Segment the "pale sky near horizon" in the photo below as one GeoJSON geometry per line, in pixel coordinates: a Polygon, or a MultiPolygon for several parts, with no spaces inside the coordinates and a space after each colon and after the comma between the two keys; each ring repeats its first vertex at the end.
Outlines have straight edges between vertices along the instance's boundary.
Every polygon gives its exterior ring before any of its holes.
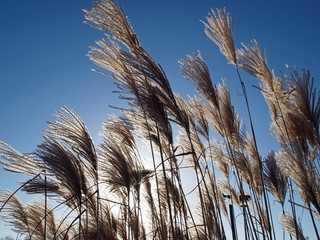
{"type": "MultiPolygon", "coordinates": [[[[103,37],[100,32],[83,23],[84,19],[81,7],[91,10],[91,1],[87,0],[24,0],[8,1],[2,0],[0,4],[2,12],[0,16],[1,35],[0,40],[1,51],[0,56],[0,139],[19,151],[25,153],[34,151],[37,145],[41,144],[43,131],[46,127],[46,122],[54,119],[52,115],[54,111],[64,105],[74,110],[85,122],[94,140],[99,143],[99,134],[102,122],[108,118],[108,114],[116,112],[108,105],[125,106],[112,91],[116,90],[111,79],[91,71],[95,66],[86,55],[91,44],[103,37]]],[[[266,48],[269,66],[279,75],[280,70],[286,72],[284,64],[301,69],[310,69],[311,75],[315,77],[315,84],[319,90],[320,70],[320,0],[268,1],[244,0],[164,0],[160,1],[140,0],[118,0],[117,3],[122,6],[140,40],[142,45],[163,68],[167,75],[174,91],[186,96],[195,94],[194,87],[182,77],[178,61],[199,49],[210,70],[212,79],[216,83],[226,76],[233,101],[245,123],[249,127],[240,86],[234,69],[205,34],[203,25],[199,20],[204,20],[212,8],[226,7],[234,21],[236,47],[241,47],[241,41],[248,45],[252,39],[256,39],[262,49],[266,48]]],[[[251,86],[259,83],[242,71],[243,79],[247,87],[249,100],[254,117],[253,121],[256,125],[256,134],[260,149],[263,153],[268,149],[278,148],[270,136],[268,110],[264,101],[257,89],[251,86]]],[[[19,175],[8,173],[0,167],[0,189],[8,188],[13,190],[17,187],[14,182],[26,180],[19,175]]],[[[0,237],[11,233],[0,221],[0,237]]]]}

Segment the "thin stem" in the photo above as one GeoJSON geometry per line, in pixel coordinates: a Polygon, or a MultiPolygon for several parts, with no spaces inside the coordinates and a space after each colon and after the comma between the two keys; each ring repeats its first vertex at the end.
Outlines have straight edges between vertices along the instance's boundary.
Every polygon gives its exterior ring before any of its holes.
{"type": "Polygon", "coordinates": [[[309,211],[312,221],[315,232],[318,240],[320,239],[319,236],[319,234],[315,223],[313,213],[310,206],[308,207],[309,211]]]}
{"type": "MultiPolygon", "coordinates": [[[[81,215],[87,210],[83,210],[83,211],[79,213],[79,214],[72,222],[69,226],[64,236],[63,240],[66,239],[68,233],[70,229],[75,222],[78,218],[81,218],[81,215]]],[[[81,234],[80,233],[82,232],[79,232],[79,239],[80,237],[81,234]]]]}
{"type": "MultiPolygon", "coordinates": [[[[299,240],[298,229],[297,221],[296,220],[296,216],[295,207],[293,203],[294,202],[293,191],[291,180],[290,178],[288,182],[289,188],[289,200],[291,207],[294,220],[296,236],[297,240],[299,240]]],[[[295,152],[291,139],[289,135],[289,134],[286,122],[284,118],[283,112],[278,98],[276,94],[274,94],[275,96],[276,102],[278,106],[280,113],[280,114],[282,121],[283,122],[287,137],[288,137],[289,145],[291,148],[293,152],[295,152]]]]}
{"type": "MultiPolygon", "coordinates": [[[[192,153],[195,166],[194,166],[198,188],[199,193],[200,201],[202,212],[202,218],[204,227],[205,239],[208,239],[206,226],[205,213],[203,197],[202,192],[200,185],[200,182],[198,174],[198,164],[199,166],[198,160],[195,154],[195,152],[191,138],[190,133],[191,132],[187,131],[188,134],[187,134],[191,148],[191,151],[192,153]]],[[[200,166],[199,169],[201,172],[200,166]]],[[[204,177],[202,180],[204,181],[204,177]]]]}
{"type": "Polygon", "coordinates": [[[46,234],[47,236],[46,230],[47,232],[47,181],[46,170],[45,173],[45,206],[44,221],[44,240],[48,239],[47,238],[47,237],[46,234]]]}
{"type": "Polygon", "coordinates": [[[4,207],[11,198],[22,188],[30,182],[37,178],[37,177],[41,175],[42,171],[39,173],[34,177],[23,184],[12,193],[8,199],[7,197],[7,199],[1,207],[0,210],[0,213],[4,207]]]}
{"type": "Polygon", "coordinates": [[[169,192],[167,178],[165,170],[164,160],[163,155],[162,146],[159,132],[158,128],[158,124],[156,122],[156,127],[157,135],[159,142],[159,149],[162,166],[162,168],[165,184],[166,191],[166,195],[167,199],[169,212],[170,222],[171,223],[170,225],[173,237],[175,240],[175,233],[173,223],[173,221],[171,209],[171,205],[169,192]]]}
{"type": "MultiPolygon", "coordinates": [[[[241,85],[245,100],[248,114],[249,118],[250,125],[255,149],[257,153],[259,153],[258,149],[256,140],[255,133],[252,120],[251,113],[248,101],[246,89],[239,72],[238,64],[235,65],[238,77],[241,85]]],[[[270,239],[272,240],[271,226],[269,213],[268,209],[269,209],[267,198],[267,194],[265,189],[263,177],[262,172],[262,163],[259,154],[257,154],[260,171],[261,182],[262,182],[263,195],[266,208],[267,218],[268,223],[270,227],[269,231],[270,239]]]]}

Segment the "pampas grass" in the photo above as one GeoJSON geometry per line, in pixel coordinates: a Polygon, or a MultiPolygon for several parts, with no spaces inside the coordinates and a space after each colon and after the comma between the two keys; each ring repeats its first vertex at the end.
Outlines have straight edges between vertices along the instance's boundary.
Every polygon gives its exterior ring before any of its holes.
{"type": "Polygon", "coordinates": [[[320,213],[319,148],[320,99],[309,71],[304,70],[300,73],[294,68],[288,68],[288,74],[277,75],[270,68],[255,39],[241,49],[235,50],[233,24],[232,19],[226,9],[212,10],[204,23],[206,33],[237,71],[249,114],[251,131],[247,130],[232,102],[231,94],[226,79],[214,84],[208,67],[199,51],[179,61],[183,77],[195,85],[198,94],[186,100],[173,91],[165,72],[141,45],[128,19],[120,7],[112,0],[94,1],[92,10],[83,10],[88,24],[102,31],[105,37],[92,46],[88,56],[99,67],[96,71],[112,77],[118,89],[119,98],[128,102],[126,109],[121,109],[119,116],[113,115],[102,124],[102,142],[97,146],[93,141],[82,119],[71,109],[63,107],[55,112],[55,120],[48,123],[42,142],[32,154],[22,154],[0,141],[1,162],[8,171],[33,176],[29,181],[21,184],[20,188],[28,193],[44,196],[24,205],[13,192],[4,189],[0,194],[1,218],[27,239],[162,239],[225,239],[233,226],[230,220],[238,219],[234,232],[241,230],[244,234],[238,239],[278,239],[275,216],[279,215],[271,201],[278,201],[281,205],[279,221],[287,235],[305,240],[296,212],[296,208],[306,208],[309,212],[317,238],[319,239],[317,227],[320,213]],[[240,69],[255,77],[259,84],[256,88],[260,90],[270,109],[271,120],[270,129],[279,143],[279,152],[270,151],[266,157],[262,156],[257,146],[245,83],[241,80],[240,69]],[[186,168],[196,181],[190,193],[186,193],[183,173],[186,168]],[[61,219],[56,217],[55,209],[48,203],[51,198],[67,208],[66,213],[61,219]],[[143,142],[151,155],[144,158],[141,152],[143,142]],[[230,216],[234,208],[242,215],[242,219],[230,216]],[[229,213],[225,198],[229,199],[229,213]],[[306,207],[302,206],[297,201],[304,203],[306,207]]]}

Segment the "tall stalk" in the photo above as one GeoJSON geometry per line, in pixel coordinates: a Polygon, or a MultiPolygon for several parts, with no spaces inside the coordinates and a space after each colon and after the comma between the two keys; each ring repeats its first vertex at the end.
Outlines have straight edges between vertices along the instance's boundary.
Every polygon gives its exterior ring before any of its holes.
{"type": "Polygon", "coordinates": [[[316,224],[315,223],[313,214],[310,206],[308,207],[309,211],[312,221],[313,226],[318,240],[320,239],[316,224]]]}
{"type": "Polygon", "coordinates": [[[174,227],[172,214],[171,207],[171,201],[169,193],[168,184],[167,180],[166,171],[163,155],[162,146],[160,137],[159,132],[158,125],[156,122],[156,130],[159,143],[159,150],[161,161],[162,171],[164,178],[166,191],[166,195],[167,199],[169,212],[170,224],[171,229],[174,240],[175,238],[175,232],[174,227]]]}
{"type": "MultiPolygon", "coordinates": [[[[203,194],[200,186],[200,182],[198,170],[199,168],[200,173],[202,173],[199,164],[191,138],[189,129],[186,129],[189,142],[191,148],[192,158],[193,156],[194,167],[197,183],[199,195],[202,212],[202,218],[204,227],[205,239],[208,239],[207,231],[206,226],[207,226],[205,218],[206,214],[204,201],[203,198],[203,194]]],[[[204,182],[204,177],[202,179],[204,182]]],[[[209,192],[208,193],[209,195],[209,192]]]]}
{"type": "MultiPolygon", "coordinates": [[[[242,90],[245,100],[247,111],[249,118],[250,126],[256,152],[259,153],[256,140],[255,133],[252,120],[251,113],[248,101],[246,89],[244,83],[241,78],[238,67],[238,63],[236,61],[236,65],[235,65],[238,76],[242,89],[242,90]]],[[[270,207],[268,204],[267,197],[267,193],[265,189],[264,181],[263,176],[263,171],[262,162],[259,154],[257,154],[260,172],[261,182],[262,180],[263,196],[266,209],[267,217],[267,223],[270,227],[269,234],[270,239],[272,240],[272,233],[271,231],[272,227],[270,219],[269,212],[270,207]]]]}
{"type": "Polygon", "coordinates": [[[48,239],[47,238],[47,178],[46,171],[44,171],[45,177],[45,206],[44,221],[44,240],[48,239]]]}
{"type": "MultiPolygon", "coordinates": [[[[138,101],[139,102],[142,109],[144,120],[147,128],[147,132],[149,140],[150,147],[152,158],[152,160],[154,171],[156,183],[156,187],[158,199],[158,203],[160,218],[160,227],[161,231],[160,232],[162,239],[163,240],[165,239],[165,233],[163,223],[164,225],[162,210],[160,198],[159,180],[156,171],[156,166],[154,153],[153,142],[152,144],[151,134],[147,117],[146,113],[143,107],[142,102],[140,98],[140,94],[136,94],[138,101]]],[[[146,79],[145,80],[146,82],[146,79]]]]}

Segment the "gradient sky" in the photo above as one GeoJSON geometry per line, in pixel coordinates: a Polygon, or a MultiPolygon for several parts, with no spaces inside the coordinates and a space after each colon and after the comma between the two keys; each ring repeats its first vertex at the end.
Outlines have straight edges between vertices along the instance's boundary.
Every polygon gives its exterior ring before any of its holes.
{"type": "MultiPolygon", "coordinates": [[[[103,121],[107,119],[109,114],[115,112],[108,105],[125,106],[112,91],[116,90],[111,79],[91,71],[95,66],[86,55],[89,46],[102,37],[100,32],[83,23],[84,19],[81,7],[90,9],[91,1],[81,0],[23,0],[7,1],[1,0],[0,5],[1,45],[0,62],[0,140],[7,143],[18,151],[25,153],[34,151],[37,145],[41,144],[43,131],[46,127],[46,121],[53,120],[52,112],[64,105],[74,110],[85,122],[95,142],[100,142],[98,135],[103,121]]],[[[221,82],[222,78],[227,77],[233,101],[245,123],[248,127],[247,117],[240,86],[234,69],[220,53],[218,48],[205,36],[203,24],[199,20],[204,20],[211,8],[224,7],[229,11],[234,21],[236,47],[241,47],[241,42],[247,44],[253,39],[257,40],[261,49],[267,48],[269,66],[278,74],[280,70],[285,71],[285,64],[311,70],[311,75],[315,77],[315,83],[319,89],[320,69],[320,0],[291,1],[223,0],[164,0],[160,1],[140,0],[118,0],[117,3],[122,6],[140,40],[142,45],[164,69],[172,85],[173,90],[185,96],[194,94],[194,87],[182,77],[178,61],[199,49],[209,67],[214,82],[221,82]]],[[[260,150],[264,154],[266,150],[279,147],[270,137],[268,109],[258,90],[250,86],[258,82],[242,71],[243,80],[246,84],[260,150]]],[[[0,173],[0,188],[16,189],[15,182],[26,180],[22,176],[5,172],[1,166],[0,173]]],[[[0,221],[0,237],[10,233],[0,221]]],[[[28,198],[18,194],[24,199],[28,198]]]]}

